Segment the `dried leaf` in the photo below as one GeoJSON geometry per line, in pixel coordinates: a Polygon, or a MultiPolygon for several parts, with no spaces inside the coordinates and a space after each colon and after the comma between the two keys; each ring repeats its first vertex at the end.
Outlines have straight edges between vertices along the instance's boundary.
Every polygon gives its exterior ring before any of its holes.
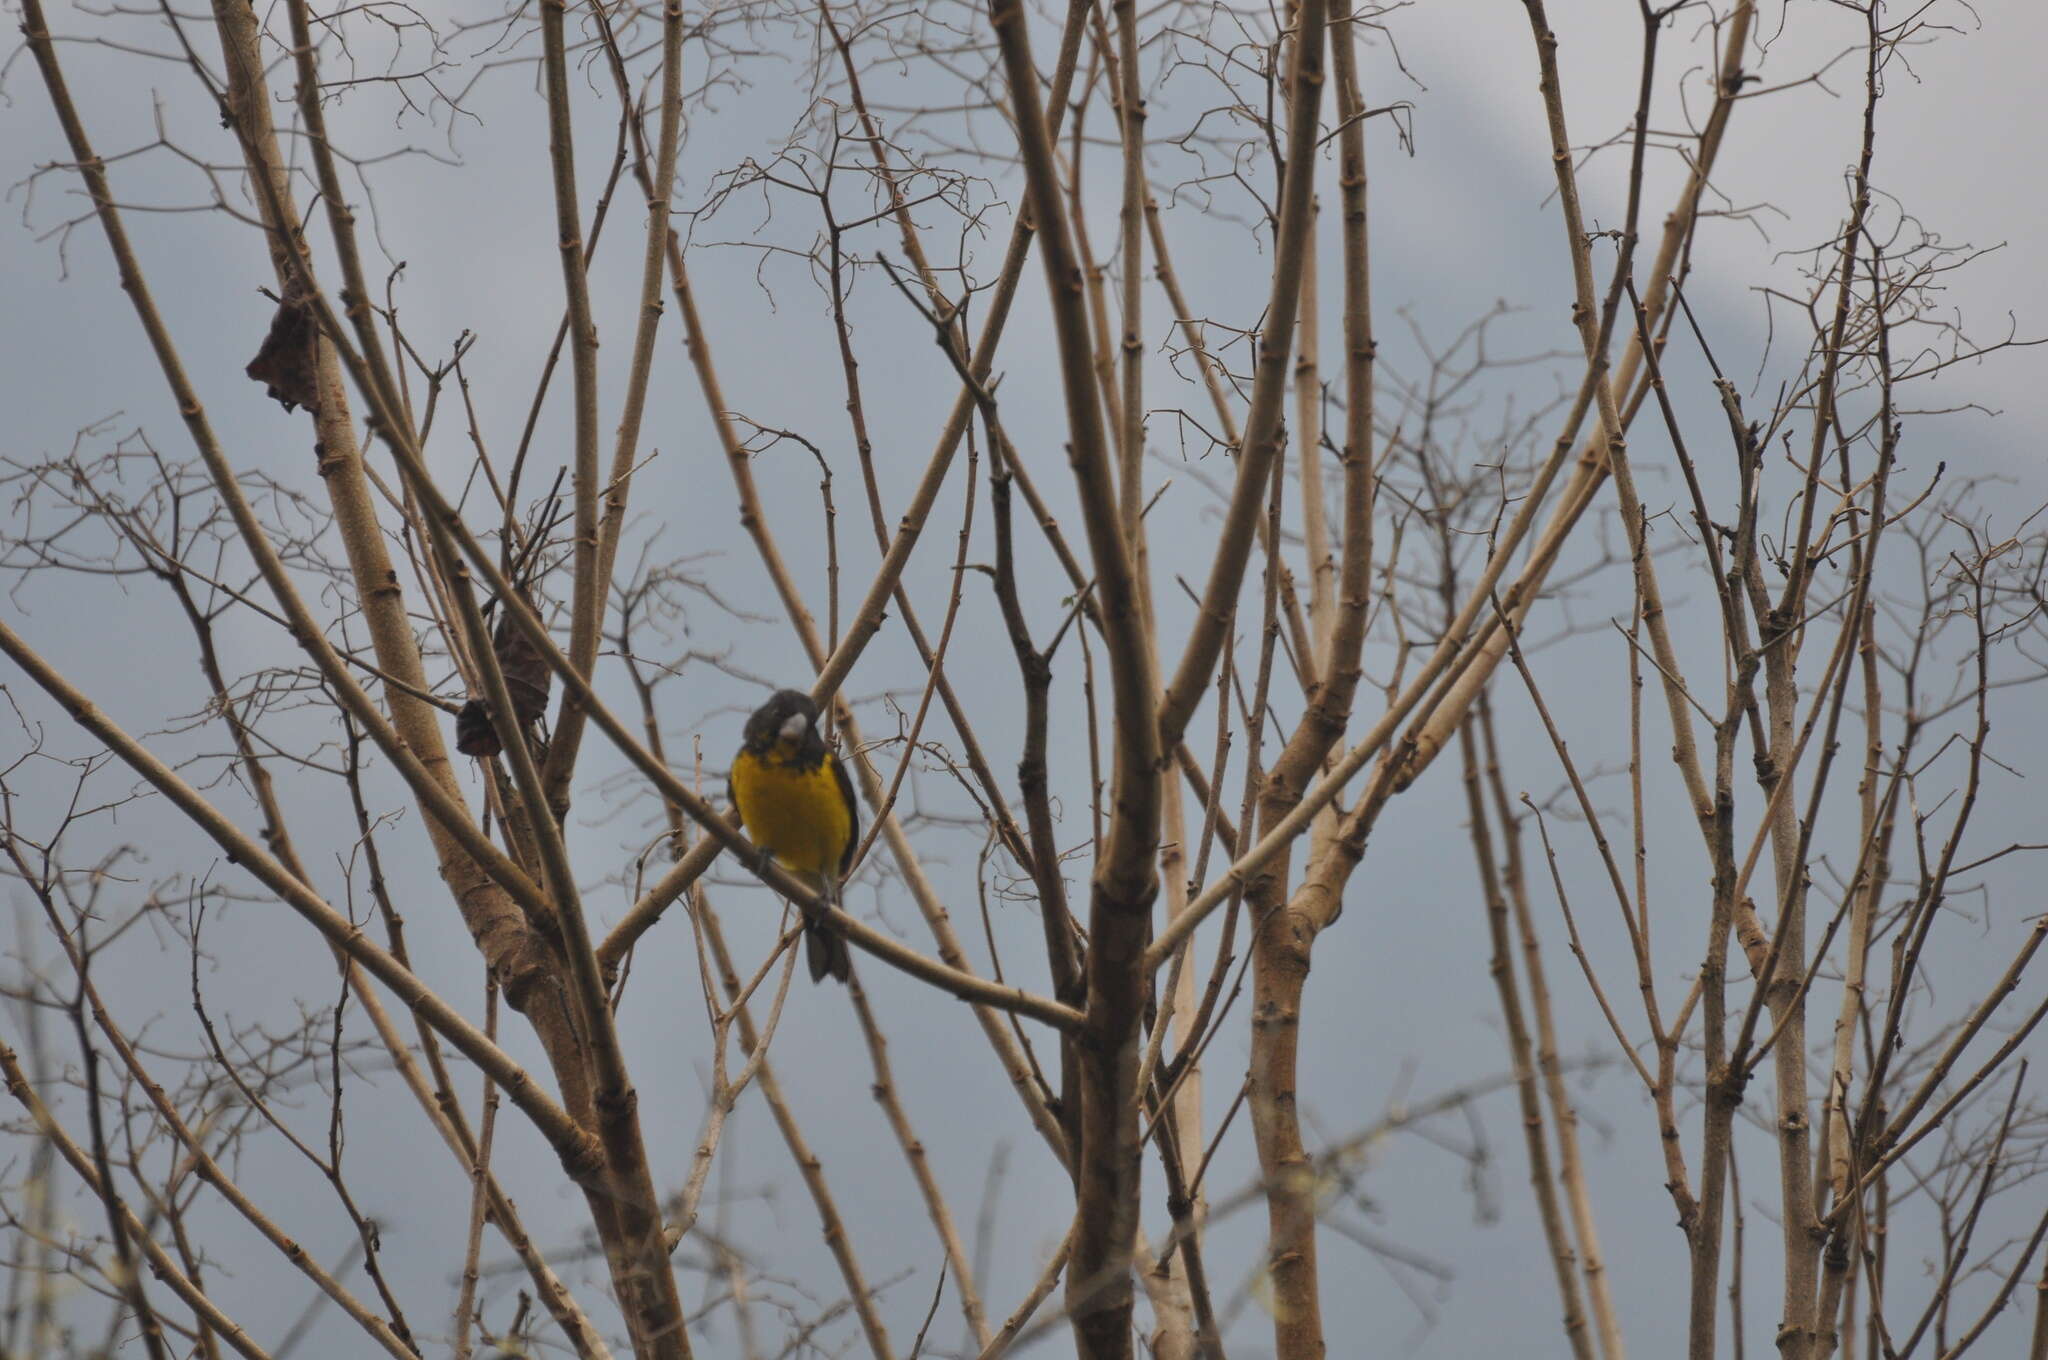
{"type": "Polygon", "coordinates": [[[507,609],[502,611],[493,632],[493,647],[514,707],[512,731],[502,730],[492,720],[488,706],[481,697],[468,700],[458,715],[456,745],[459,752],[482,759],[500,754],[506,741],[525,734],[544,718],[553,678],[548,664],[517,627],[507,609]]]}
{"type": "Polygon", "coordinates": [[[523,730],[537,724],[545,714],[552,681],[550,666],[512,620],[509,609],[501,613],[493,637],[494,650],[511,696],[518,724],[523,730]]]}
{"type": "Polygon", "coordinates": [[[478,758],[487,758],[499,754],[503,748],[484,701],[472,698],[464,704],[457,717],[456,728],[456,748],[462,754],[478,758]]]}
{"type": "Polygon", "coordinates": [[[299,405],[315,411],[319,407],[315,352],[316,322],[302,290],[288,285],[260,349],[244,370],[249,378],[265,384],[267,393],[290,411],[299,405]]]}

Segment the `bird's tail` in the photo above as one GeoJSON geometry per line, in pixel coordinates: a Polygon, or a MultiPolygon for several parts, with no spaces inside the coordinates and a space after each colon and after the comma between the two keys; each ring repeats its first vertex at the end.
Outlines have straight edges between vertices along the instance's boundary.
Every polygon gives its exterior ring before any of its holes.
{"type": "Polygon", "coordinates": [[[806,954],[811,978],[814,983],[821,981],[828,975],[842,983],[849,982],[851,974],[851,959],[849,947],[845,939],[820,924],[807,922],[805,929],[806,954]]]}
{"type": "MultiPolygon", "coordinates": [[[[823,924],[807,918],[805,924],[805,947],[809,973],[814,984],[820,982],[828,975],[843,984],[851,981],[851,949],[844,938],[823,924]]],[[[838,909],[838,885],[820,874],[814,880],[824,896],[838,909]]]]}

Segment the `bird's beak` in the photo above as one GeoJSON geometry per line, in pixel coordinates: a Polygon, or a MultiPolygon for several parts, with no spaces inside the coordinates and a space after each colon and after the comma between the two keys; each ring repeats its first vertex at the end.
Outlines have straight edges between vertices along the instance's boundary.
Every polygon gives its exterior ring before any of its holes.
{"type": "Polygon", "coordinates": [[[780,739],[786,741],[797,741],[804,735],[810,724],[808,719],[799,712],[788,717],[781,726],[778,733],[780,739]]]}

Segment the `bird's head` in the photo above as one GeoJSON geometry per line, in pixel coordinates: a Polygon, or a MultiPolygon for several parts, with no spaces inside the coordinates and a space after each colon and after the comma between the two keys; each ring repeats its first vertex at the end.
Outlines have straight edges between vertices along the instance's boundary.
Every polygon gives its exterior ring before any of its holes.
{"type": "Polygon", "coordinates": [[[750,716],[745,728],[744,741],[746,749],[756,754],[766,754],[774,750],[792,751],[815,739],[818,706],[803,692],[785,689],[778,691],[750,716]]]}

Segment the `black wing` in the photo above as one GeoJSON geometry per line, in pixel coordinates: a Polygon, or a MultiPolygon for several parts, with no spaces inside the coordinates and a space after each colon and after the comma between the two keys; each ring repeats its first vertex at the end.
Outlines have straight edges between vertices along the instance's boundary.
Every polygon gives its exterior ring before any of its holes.
{"type": "Polygon", "coordinates": [[[860,838],[860,820],[859,803],[843,762],[835,755],[828,753],[827,761],[834,775],[849,818],[849,830],[846,844],[841,856],[838,868],[839,877],[843,880],[851,869],[853,856],[860,838]]]}

